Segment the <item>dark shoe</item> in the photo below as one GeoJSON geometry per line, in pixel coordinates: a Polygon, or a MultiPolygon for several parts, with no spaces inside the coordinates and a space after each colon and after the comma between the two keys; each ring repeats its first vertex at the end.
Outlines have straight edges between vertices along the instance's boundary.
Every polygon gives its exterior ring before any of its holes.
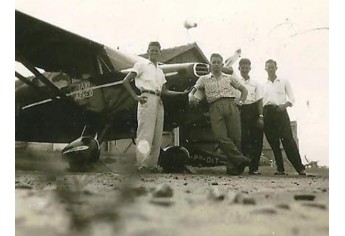
{"type": "Polygon", "coordinates": [[[229,161],[226,165],[227,170],[226,171],[228,175],[233,175],[233,176],[242,174],[240,173],[239,173],[238,169],[231,163],[229,161]]]}
{"type": "Polygon", "coordinates": [[[283,171],[278,171],[273,174],[275,175],[289,175],[283,171]]]}
{"type": "Polygon", "coordinates": [[[249,171],[249,175],[261,175],[261,173],[257,170],[255,171],[249,171]]]}
{"type": "Polygon", "coordinates": [[[244,158],[239,158],[234,162],[229,162],[226,164],[227,170],[227,174],[232,175],[239,175],[243,173],[246,166],[249,166],[251,162],[247,157],[242,157],[244,158]]]}
{"type": "Polygon", "coordinates": [[[297,173],[300,175],[306,176],[307,174],[305,170],[302,170],[297,173]]]}
{"type": "Polygon", "coordinates": [[[251,164],[251,160],[249,158],[245,157],[242,158],[238,161],[236,162],[235,166],[239,173],[240,174],[242,174],[244,171],[245,167],[250,165],[251,164]]]}

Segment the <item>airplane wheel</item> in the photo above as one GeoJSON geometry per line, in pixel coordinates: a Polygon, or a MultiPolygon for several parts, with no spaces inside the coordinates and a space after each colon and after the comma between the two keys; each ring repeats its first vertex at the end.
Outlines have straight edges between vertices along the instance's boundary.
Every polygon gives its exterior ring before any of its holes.
{"type": "Polygon", "coordinates": [[[188,162],[189,158],[189,153],[187,149],[183,147],[179,146],[173,146],[161,151],[161,154],[159,158],[158,165],[162,167],[163,171],[167,173],[183,173],[185,170],[185,166],[188,162]]]}
{"type": "Polygon", "coordinates": [[[98,141],[93,138],[89,137],[83,137],[74,141],[65,147],[62,151],[63,156],[65,160],[69,163],[70,169],[72,171],[87,171],[90,166],[95,163],[99,160],[100,152],[98,141]]]}

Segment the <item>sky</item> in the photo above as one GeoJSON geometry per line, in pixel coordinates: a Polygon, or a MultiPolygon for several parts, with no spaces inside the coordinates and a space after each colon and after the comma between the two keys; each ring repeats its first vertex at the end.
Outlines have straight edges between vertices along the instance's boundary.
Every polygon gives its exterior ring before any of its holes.
{"type": "MultiPolygon", "coordinates": [[[[54,1],[38,0],[18,0],[14,3],[16,9],[60,27],[111,47],[135,54],[145,53],[148,42],[156,40],[162,44],[162,48],[169,48],[189,43],[196,42],[208,59],[212,52],[218,52],[226,58],[241,47],[243,57],[248,57],[252,62],[251,77],[262,83],[266,81],[267,75],[264,69],[265,60],[272,58],[278,62],[278,76],[289,80],[295,93],[296,102],[292,108],[288,108],[291,120],[296,120],[298,124],[298,134],[300,150],[302,160],[305,164],[304,155],[310,160],[319,161],[320,165],[329,165],[329,10],[328,1],[324,0],[262,0],[258,1],[250,0],[144,0],[58,0],[54,1]],[[184,26],[185,21],[196,23],[197,27],[187,30],[184,26]]],[[[234,67],[237,74],[237,62],[234,67]]]]}

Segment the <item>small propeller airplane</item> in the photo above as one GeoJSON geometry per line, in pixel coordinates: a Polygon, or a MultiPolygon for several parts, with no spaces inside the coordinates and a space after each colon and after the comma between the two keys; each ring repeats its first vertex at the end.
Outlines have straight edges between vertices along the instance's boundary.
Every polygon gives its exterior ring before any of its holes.
{"type": "MultiPolygon", "coordinates": [[[[15,60],[29,70],[34,76],[25,76],[16,70],[15,74],[16,78],[15,101],[16,106],[15,123],[15,141],[38,142],[69,143],[62,151],[62,155],[68,162],[72,170],[85,170],[89,165],[98,161],[100,156],[100,143],[107,141],[128,138],[135,140],[137,123],[136,118],[136,103],[122,85],[122,81],[131,68],[135,63],[146,59],[141,57],[124,53],[75,34],[16,10],[15,15],[15,60]]],[[[213,166],[225,164],[225,157],[219,151],[213,137],[208,116],[206,103],[196,108],[188,107],[188,97],[170,99],[162,98],[165,105],[165,119],[164,130],[169,131],[176,127],[180,127],[180,146],[173,146],[162,150],[159,162],[165,172],[178,172],[183,171],[186,165],[199,166],[213,166]]],[[[208,73],[208,65],[202,63],[191,63],[169,64],[160,64],[167,80],[167,85],[170,90],[182,91],[193,86],[199,77],[208,73]]]]}

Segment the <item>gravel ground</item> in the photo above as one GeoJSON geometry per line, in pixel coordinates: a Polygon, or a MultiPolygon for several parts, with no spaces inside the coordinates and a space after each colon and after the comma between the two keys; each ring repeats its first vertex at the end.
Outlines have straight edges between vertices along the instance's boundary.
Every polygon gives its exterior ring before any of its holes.
{"type": "Polygon", "coordinates": [[[113,235],[196,235],[200,236],[207,235],[263,236],[272,235],[314,235],[329,235],[329,187],[328,168],[308,169],[310,176],[302,177],[293,172],[286,176],[273,176],[274,169],[267,167],[261,168],[262,176],[250,176],[246,173],[242,176],[225,176],[225,167],[201,168],[193,168],[193,174],[135,174],[133,170],[133,158],[123,157],[102,159],[108,164],[100,172],[74,173],[66,171],[66,164],[52,154],[33,159],[31,155],[16,155],[15,202],[16,206],[15,215],[16,235],[47,235],[98,235],[102,236],[113,235]]]}

